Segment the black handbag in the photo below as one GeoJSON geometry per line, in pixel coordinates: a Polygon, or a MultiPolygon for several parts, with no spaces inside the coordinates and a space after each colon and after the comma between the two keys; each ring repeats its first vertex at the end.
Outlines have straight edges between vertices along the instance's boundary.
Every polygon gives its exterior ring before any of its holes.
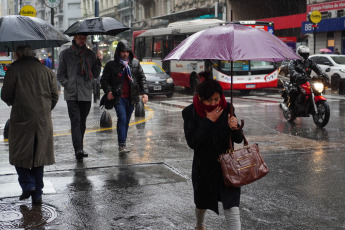
{"type": "Polygon", "coordinates": [[[107,128],[112,127],[112,121],[111,114],[106,110],[104,110],[101,116],[100,121],[100,127],[102,127],[107,128]]]}
{"type": "Polygon", "coordinates": [[[139,100],[137,104],[136,102],[135,109],[135,117],[145,117],[145,109],[144,104],[141,97],[139,97],[139,100]]]}
{"type": "Polygon", "coordinates": [[[100,107],[104,106],[105,108],[105,109],[109,110],[113,109],[114,105],[114,100],[108,100],[107,96],[108,95],[104,94],[101,99],[100,101],[100,105],[99,105],[100,107]]]}

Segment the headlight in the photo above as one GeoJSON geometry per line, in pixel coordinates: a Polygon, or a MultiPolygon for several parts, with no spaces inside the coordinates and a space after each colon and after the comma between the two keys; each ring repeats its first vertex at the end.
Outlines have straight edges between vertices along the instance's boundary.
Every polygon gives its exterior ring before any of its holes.
{"type": "Polygon", "coordinates": [[[167,83],[173,83],[173,79],[171,78],[169,78],[165,81],[167,81],[167,83]]]}
{"type": "Polygon", "coordinates": [[[313,85],[316,91],[319,91],[317,92],[322,93],[324,89],[324,87],[323,83],[322,83],[317,82],[313,83],[313,85]]]}
{"type": "Polygon", "coordinates": [[[345,69],[341,69],[338,71],[345,73],[345,69]]]}

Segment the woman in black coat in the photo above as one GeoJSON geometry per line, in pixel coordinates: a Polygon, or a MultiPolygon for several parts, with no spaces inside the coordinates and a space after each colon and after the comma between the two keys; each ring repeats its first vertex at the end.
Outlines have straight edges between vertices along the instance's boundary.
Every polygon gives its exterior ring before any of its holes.
{"type": "Polygon", "coordinates": [[[181,112],[184,120],[184,127],[185,137],[190,148],[194,149],[194,153],[192,171],[192,178],[194,194],[194,200],[196,207],[196,215],[197,223],[195,229],[200,230],[206,229],[204,223],[205,210],[209,209],[219,214],[218,207],[218,201],[222,202],[227,225],[227,229],[236,230],[241,228],[239,209],[240,197],[240,187],[233,188],[225,187],[219,162],[218,161],[218,156],[226,151],[229,147],[229,139],[231,134],[233,142],[240,143],[243,139],[241,130],[234,130],[239,125],[235,116],[230,117],[230,104],[226,102],[221,86],[216,80],[206,80],[198,85],[192,104],[187,107],[181,112]]]}

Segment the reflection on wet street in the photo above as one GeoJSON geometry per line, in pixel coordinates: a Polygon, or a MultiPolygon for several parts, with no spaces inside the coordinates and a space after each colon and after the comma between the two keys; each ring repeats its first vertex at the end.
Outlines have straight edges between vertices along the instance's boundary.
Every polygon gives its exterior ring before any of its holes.
{"type": "MultiPolygon", "coordinates": [[[[43,194],[43,204],[41,209],[31,206],[30,202],[18,202],[19,188],[12,185],[18,181],[15,170],[8,162],[8,142],[0,140],[0,185],[17,195],[8,195],[9,191],[1,193],[0,229],[11,229],[38,226],[43,229],[137,229],[193,229],[195,220],[193,194],[190,177],[193,152],[188,148],[184,136],[181,112],[184,107],[192,102],[192,96],[178,91],[173,98],[159,97],[152,98],[146,106],[146,118],[132,117],[128,135],[128,145],[132,152],[124,154],[118,154],[115,111],[109,110],[113,120],[113,127],[109,129],[99,129],[99,119],[102,111],[97,104],[93,104],[88,119],[84,145],[89,157],[81,161],[76,161],[71,140],[69,119],[65,102],[61,99],[53,113],[56,164],[45,168],[46,188],[54,187],[43,194]]],[[[345,229],[345,216],[343,215],[345,182],[345,158],[343,140],[345,129],[345,97],[331,94],[326,95],[331,108],[331,120],[325,128],[317,128],[310,117],[298,118],[292,123],[286,122],[279,107],[280,94],[259,92],[245,96],[236,95],[234,102],[237,117],[245,121],[244,131],[249,143],[258,143],[262,154],[270,170],[269,174],[261,180],[242,188],[241,209],[242,229],[345,229]]],[[[209,212],[206,218],[208,229],[223,229],[224,216],[209,212]]],[[[0,103],[0,124],[4,125],[9,115],[10,109],[0,103]]]]}

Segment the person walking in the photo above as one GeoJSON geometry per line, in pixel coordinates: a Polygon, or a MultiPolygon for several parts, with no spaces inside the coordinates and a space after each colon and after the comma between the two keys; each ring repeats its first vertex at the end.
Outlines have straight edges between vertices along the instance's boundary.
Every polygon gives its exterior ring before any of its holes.
{"type": "Polygon", "coordinates": [[[22,190],[22,194],[18,200],[23,200],[32,197],[32,204],[37,205],[42,204],[43,174],[45,165],[51,165],[55,163],[54,153],[53,132],[53,127],[51,113],[58,101],[59,97],[56,78],[53,72],[42,64],[38,59],[34,57],[32,49],[28,46],[17,46],[16,51],[17,60],[13,62],[6,74],[1,92],[1,99],[10,106],[12,106],[10,118],[9,133],[9,158],[10,164],[15,166],[18,176],[18,180],[22,190]]]}
{"type": "Polygon", "coordinates": [[[113,101],[113,102],[117,116],[117,128],[119,152],[122,153],[130,152],[130,149],[126,147],[126,143],[129,123],[135,104],[139,102],[139,96],[141,93],[144,104],[148,101],[148,90],[146,82],[146,79],[139,61],[135,59],[128,42],[123,40],[118,43],[114,56],[114,60],[108,61],[103,71],[103,75],[101,77],[101,86],[108,99],[113,101]]]}
{"type": "Polygon", "coordinates": [[[192,104],[183,109],[182,114],[184,122],[184,131],[186,140],[189,147],[194,150],[192,169],[192,180],[194,195],[196,222],[195,230],[205,230],[204,218],[207,209],[212,210],[219,215],[218,204],[219,200],[223,205],[226,224],[226,229],[237,230],[241,229],[240,215],[239,208],[241,191],[240,187],[225,187],[223,177],[220,165],[218,161],[218,156],[226,151],[229,148],[230,134],[233,142],[239,143],[243,140],[242,131],[235,129],[239,126],[235,114],[230,117],[230,103],[226,103],[222,88],[216,80],[210,79],[204,81],[197,86],[195,95],[192,104]]]}
{"type": "Polygon", "coordinates": [[[91,107],[93,78],[98,78],[101,68],[101,61],[94,52],[86,47],[87,35],[75,35],[70,47],[62,51],[59,57],[59,64],[57,74],[58,81],[64,88],[64,98],[67,103],[68,111],[71,124],[72,140],[76,159],[82,159],[89,156],[84,152],[83,145],[83,141],[86,128],[86,121],[91,107]]]}

